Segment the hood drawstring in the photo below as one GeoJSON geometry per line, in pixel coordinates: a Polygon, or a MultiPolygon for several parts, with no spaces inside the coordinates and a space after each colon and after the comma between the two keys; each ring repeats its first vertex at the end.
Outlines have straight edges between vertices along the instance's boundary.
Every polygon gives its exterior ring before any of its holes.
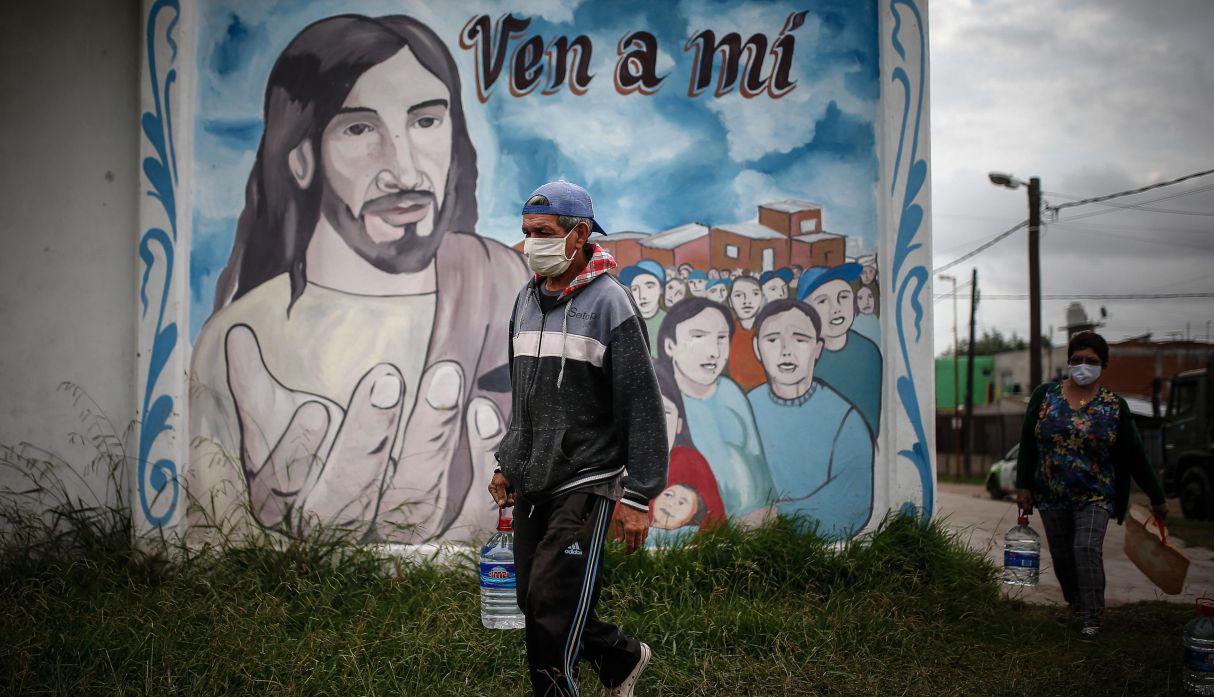
{"type": "Polygon", "coordinates": [[[558,390],[562,384],[566,361],[567,327],[568,312],[571,305],[571,301],[567,301],[564,308],[562,327],[562,349],[560,369],[558,375],[557,386],[558,390]]]}

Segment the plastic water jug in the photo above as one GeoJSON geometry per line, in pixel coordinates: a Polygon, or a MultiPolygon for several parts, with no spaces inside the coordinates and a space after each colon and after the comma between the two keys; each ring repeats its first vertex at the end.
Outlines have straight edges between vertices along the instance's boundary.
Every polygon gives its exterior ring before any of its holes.
{"type": "Polygon", "coordinates": [[[1185,626],[1182,640],[1184,651],[1184,665],[1182,676],[1183,685],[1191,694],[1206,695],[1214,695],[1214,598],[1202,597],[1196,600],[1196,617],[1185,626]]]}
{"type": "Polygon", "coordinates": [[[524,616],[517,603],[516,590],[516,578],[513,549],[512,517],[507,515],[505,509],[500,509],[497,530],[484,544],[479,554],[481,610],[482,624],[489,629],[515,629],[524,627],[524,616]]]}
{"type": "Polygon", "coordinates": [[[1028,517],[1022,512],[1018,515],[1017,525],[1007,532],[1004,538],[1004,567],[1002,580],[1004,584],[1033,587],[1038,585],[1040,564],[1041,539],[1038,533],[1028,525],[1028,517]]]}

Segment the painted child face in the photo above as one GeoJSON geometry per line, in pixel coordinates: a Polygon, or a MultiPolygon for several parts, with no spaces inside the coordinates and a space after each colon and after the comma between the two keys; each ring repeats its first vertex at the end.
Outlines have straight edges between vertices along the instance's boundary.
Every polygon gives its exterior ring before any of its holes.
{"type": "Polygon", "coordinates": [[[854,295],[851,286],[841,279],[834,279],[816,288],[809,297],[809,304],[816,309],[822,320],[822,336],[830,338],[844,336],[851,328],[854,318],[854,295]]]}
{"type": "Polygon", "coordinates": [[[722,284],[718,284],[707,290],[707,297],[715,302],[724,303],[726,300],[728,290],[728,286],[722,284]]]}
{"type": "Polygon", "coordinates": [[[767,283],[763,285],[763,294],[768,302],[778,299],[786,298],[788,294],[788,290],[787,285],[782,278],[771,278],[767,283]]]}
{"type": "Polygon", "coordinates": [[[680,300],[684,299],[686,290],[684,281],[679,278],[674,278],[666,283],[664,293],[664,299],[667,307],[672,306],[680,300]]]}
{"type": "Polygon", "coordinates": [[[641,313],[644,318],[650,318],[657,312],[660,289],[659,281],[655,276],[648,274],[640,274],[632,280],[630,289],[641,313]]]}
{"type": "Polygon", "coordinates": [[[676,529],[689,524],[697,513],[698,505],[698,496],[690,487],[680,484],[676,484],[665,489],[658,497],[655,503],[654,514],[654,527],[666,529],[676,529]]]}
{"type": "Polygon", "coordinates": [[[872,289],[866,286],[862,286],[856,293],[856,305],[858,310],[861,314],[870,315],[874,313],[875,307],[875,299],[872,289]]]}
{"type": "Polygon", "coordinates": [[[677,407],[673,401],[663,396],[662,401],[663,405],[667,438],[668,452],[673,449],[678,432],[682,429],[682,420],[679,415],[677,407]]]}
{"type": "Polygon", "coordinates": [[[666,339],[664,349],[671,358],[676,369],[686,378],[703,386],[713,385],[724,369],[729,355],[729,329],[723,314],[715,309],[707,308],[698,314],[679,323],[675,329],[675,340],[666,339]]]}
{"type": "Polygon", "coordinates": [[[760,288],[757,284],[748,282],[734,283],[730,296],[730,304],[739,319],[748,320],[754,317],[758,312],[762,304],[762,294],[760,288]]]}
{"type": "Polygon", "coordinates": [[[862,268],[860,279],[862,284],[867,285],[872,283],[875,279],[877,275],[877,270],[875,266],[867,265],[862,268]]]}
{"type": "Polygon", "coordinates": [[[707,279],[693,279],[688,281],[689,289],[690,294],[697,297],[706,297],[706,291],[707,279]]]}
{"type": "Polygon", "coordinates": [[[814,367],[822,347],[810,318],[799,310],[790,309],[766,318],[754,339],[757,354],[770,382],[791,385],[803,383],[808,387],[808,381],[812,380],[814,367]]]}

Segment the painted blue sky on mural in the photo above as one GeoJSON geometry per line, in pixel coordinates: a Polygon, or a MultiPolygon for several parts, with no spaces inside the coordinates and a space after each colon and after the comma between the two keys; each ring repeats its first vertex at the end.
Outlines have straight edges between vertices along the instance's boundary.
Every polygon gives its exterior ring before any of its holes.
{"type": "Polygon", "coordinates": [[[459,65],[470,134],[478,154],[479,233],[510,243],[518,241],[518,211],[525,196],[541,182],[560,177],[585,184],[594,196],[597,216],[608,232],[631,230],[654,232],[694,221],[715,225],[755,219],[758,203],[783,198],[808,199],[822,204],[824,229],[848,235],[849,255],[873,252],[877,240],[875,124],[879,91],[875,3],[850,0],[738,3],[692,0],[677,3],[534,0],[427,5],[399,0],[319,0],[311,2],[258,2],[218,0],[200,5],[190,278],[190,340],[210,314],[216,278],[226,263],[259,138],[265,81],[276,56],[303,27],[321,18],[353,11],[368,15],[409,14],[427,23],[444,39],[459,65]],[[592,81],[585,95],[574,95],[566,88],[554,95],[511,96],[503,75],[485,105],[477,100],[473,53],[459,48],[458,33],[470,17],[484,13],[496,18],[507,11],[533,20],[525,35],[586,35],[593,41],[592,81]],[[743,99],[736,91],[722,98],[686,96],[694,55],[683,46],[698,31],[778,34],[790,12],[810,10],[805,25],[796,30],[795,58],[790,77],[798,87],[782,99],[743,99]],[[619,38],[635,29],[653,32],[659,43],[658,75],[669,75],[653,96],[618,94],[611,83],[619,38]]]}

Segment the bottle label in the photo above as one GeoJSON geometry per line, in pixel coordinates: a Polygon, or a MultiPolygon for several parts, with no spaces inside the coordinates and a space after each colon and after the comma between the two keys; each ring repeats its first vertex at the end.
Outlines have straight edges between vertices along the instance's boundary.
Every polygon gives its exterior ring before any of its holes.
{"type": "Polygon", "coordinates": [[[513,562],[494,562],[490,563],[480,562],[480,584],[482,588],[501,589],[514,589],[516,585],[515,567],[513,562]]]}
{"type": "Polygon", "coordinates": [[[1004,567],[1013,567],[1039,569],[1040,558],[1038,553],[1032,552],[1005,550],[1004,559],[1004,567]]]}
{"type": "Polygon", "coordinates": [[[1195,671],[1204,672],[1214,672],[1214,651],[1185,648],[1185,663],[1188,668],[1195,671]]]}

